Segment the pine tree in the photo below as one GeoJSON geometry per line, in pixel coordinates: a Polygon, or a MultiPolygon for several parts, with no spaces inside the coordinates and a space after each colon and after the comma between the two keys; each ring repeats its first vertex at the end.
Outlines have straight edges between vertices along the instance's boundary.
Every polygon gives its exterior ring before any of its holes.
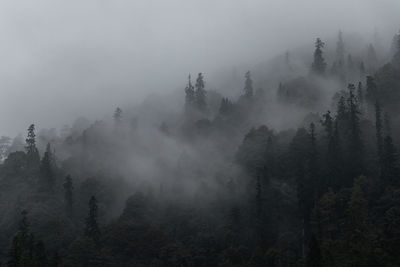
{"type": "Polygon", "coordinates": [[[94,195],[90,198],[89,205],[89,213],[87,219],[86,217],[86,222],[85,235],[89,238],[93,239],[96,243],[98,243],[100,238],[100,231],[97,220],[98,218],[98,208],[97,201],[94,195]]]}
{"type": "Polygon", "coordinates": [[[329,110],[323,116],[322,124],[325,129],[325,136],[327,143],[327,149],[326,156],[327,164],[326,162],[327,168],[327,181],[325,181],[325,187],[333,187],[338,188],[338,184],[337,177],[339,176],[340,156],[339,140],[338,123],[332,117],[329,110]]]}
{"type": "Polygon", "coordinates": [[[337,117],[336,117],[338,121],[342,122],[347,120],[348,116],[348,112],[346,104],[346,101],[344,96],[341,96],[338,102],[337,109],[337,117]]]}
{"type": "Polygon", "coordinates": [[[247,71],[245,75],[245,82],[244,93],[245,97],[249,98],[249,99],[253,97],[253,82],[251,78],[251,74],[250,71],[247,71]]]}
{"type": "Polygon", "coordinates": [[[348,85],[349,92],[349,96],[347,102],[348,102],[349,114],[350,138],[349,140],[350,158],[352,161],[353,165],[350,169],[353,173],[358,175],[362,174],[363,168],[363,145],[361,137],[360,120],[360,113],[357,101],[355,94],[355,87],[353,83],[348,85]]]}
{"type": "Polygon", "coordinates": [[[194,107],[196,100],[195,91],[191,81],[191,76],[189,73],[188,79],[188,83],[185,89],[185,95],[186,93],[185,100],[185,106],[186,112],[189,112],[194,107]]]}
{"type": "Polygon", "coordinates": [[[202,73],[199,73],[197,79],[196,78],[195,91],[195,97],[196,105],[197,109],[203,112],[207,110],[206,93],[204,79],[202,73]]]}
{"type": "Polygon", "coordinates": [[[369,205],[362,187],[365,184],[366,178],[362,176],[355,179],[350,198],[347,204],[346,217],[343,227],[343,243],[345,246],[344,250],[345,254],[343,266],[377,266],[379,261],[375,262],[377,254],[376,245],[378,242],[376,238],[375,228],[372,224],[370,218],[369,205]]]}
{"type": "Polygon", "coordinates": [[[54,186],[55,182],[54,167],[54,157],[52,152],[51,149],[50,143],[48,143],[46,149],[46,150],[42,159],[40,169],[43,179],[43,184],[47,189],[52,190],[54,186]]]}
{"type": "Polygon", "coordinates": [[[36,140],[35,129],[35,125],[33,124],[31,124],[28,129],[28,132],[26,140],[26,147],[25,147],[30,165],[32,167],[38,166],[40,161],[40,158],[38,150],[36,146],[36,140]]]}
{"type": "Polygon", "coordinates": [[[322,42],[320,38],[317,38],[315,44],[314,60],[312,64],[312,69],[311,67],[312,72],[319,75],[323,75],[325,73],[326,65],[325,61],[323,57],[323,53],[322,49],[324,48],[325,44],[326,43],[322,42]]]}
{"type": "Polygon", "coordinates": [[[65,179],[65,181],[63,185],[64,189],[65,208],[65,210],[68,215],[68,216],[72,216],[73,210],[73,186],[72,179],[70,175],[67,175],[65,179]]]}
{"type": "Polygon", "coordinates": [[[364,101],[364,96],[363,87],[361,82],[358,83],[357,92],[357,99],[360,106],[361,111],[363,109],[364,101]]]}

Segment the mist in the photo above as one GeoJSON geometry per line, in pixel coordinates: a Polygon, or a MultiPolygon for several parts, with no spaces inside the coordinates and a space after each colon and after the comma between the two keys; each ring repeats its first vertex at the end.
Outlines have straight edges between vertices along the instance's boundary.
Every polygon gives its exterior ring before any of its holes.
{"type": "Polygon", "coordinates": [[[183,90],[187,75],[204,71],[208,87],[216,89],[221,83],[220,73],[229,72],[234,68],[242,72],[270,59],[276,55],[306,45],[311,48],[314,37],[329,38],[335,35],[340,28],[349,33],[356,33],[367,40],[372,40],[376,31],[384,47],[400,26],[398,12],[400,5],[399,1],[300,1],[209,1],[83,1],[4,1],[0,5],[0,37],[0,89],[2,94],[0,108],[0,134],[14,136],[33,122],[41,128],[59,128],[65,124],[71,124],[76,117],[83,116],[93,120],[109,116],[116,106],[130,106],[138,104],[149,94],[156,93],[164,95],[176,90],[183,90]]]}
{"type": "Polygon", "coordinates": [[[400,3],[396,0],[317,1],[313,0],[163,1],[159,0],[115,1],[16,1],[4,0],[0,4],[0,212],[0,265],[15,267],[95,267],[99,266],[212,267],[229,267],[400,266],[400,261],[400,140],[400,3]]]}

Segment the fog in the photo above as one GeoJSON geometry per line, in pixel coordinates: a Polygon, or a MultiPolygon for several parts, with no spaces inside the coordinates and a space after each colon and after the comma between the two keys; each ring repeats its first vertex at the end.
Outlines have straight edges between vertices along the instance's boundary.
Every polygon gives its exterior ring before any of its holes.
{"type": "Polygon", "coordinates": [[[204,72],[208,86],[218,85],[218,73],[236,67],[240,70],[251,69],[258,64],[288,50],[305,45],[312,47],[315,37],[328,38],[335,36],[339,28],[350,34],[355,32],[366,39],[373,37],[374,32],[378,32],[383,45],[387,45],[400,26],[400,2],[396,0],[315,1],[311,0],[248,0],[164,1],[160,0],[110,1],[100,0],[76,1],[56,1],[52,0],[24,1],[3,0],[0,4],[0,126],[0,135],[14,135],[25,130],[32,121],[40,128],[60,127],[80,116],[96,119],[111,115],[116,106],[131,106],[140,102],[149,94],[154,92],[166,94],[178,89],[183,91],[188,73],[204,72]]]}

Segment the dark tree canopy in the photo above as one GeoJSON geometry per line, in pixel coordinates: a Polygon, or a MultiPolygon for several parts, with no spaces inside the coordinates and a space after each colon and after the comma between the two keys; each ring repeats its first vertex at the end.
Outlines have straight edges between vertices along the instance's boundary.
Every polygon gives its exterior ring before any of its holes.
{"type": "Polygon", "coordinates": [[[245,75],[245,82],[244,93],[245,97],[250,98],[252,98],[254,93],[253,90],[253,82],[252,80],[250,71],[247,71],[245,75]]]}
{"type": "Polygon", "coordinates": [[[314,74],[322,75],[325,73],[326,65],[327,65],[323,56],[323,49],[325,45],[324,41],[323,43],[320,38],[317,38],[315,44],[314,58],[311,69],[314,74]]]}

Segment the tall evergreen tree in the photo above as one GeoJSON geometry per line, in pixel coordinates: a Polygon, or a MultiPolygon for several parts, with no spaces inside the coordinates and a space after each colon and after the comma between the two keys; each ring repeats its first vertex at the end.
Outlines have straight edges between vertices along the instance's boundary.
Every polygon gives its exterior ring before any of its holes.
{"type": "Polygon", "coordinates": [[[344,96],[341,96],[338,102],[337,107],[337,115],[336,117],[339,122],[343,122],[347,120],[348,118],[348,112],[346,104],[346,100],[344,96]]]}
{"type": "Polygon", "coordinates": [[[249,99],[253,97],[254,92],[253,91],[253,82],[251,78],[251,74],[250,71],[247,71],[245,75],[245,82],[244,93],[245,97],[249,98],[249,99]]]}
{"type": "Polygon", "coordinates": [[[40,162],[40,158],[38,150],[36,146],[36,142],[35,125],[33,124],[31,124],[28,129],[28,132],[26,140],[26,147],[25,147],[30,165],[31,166],[38,166],[39,162],[40,162]]]}
{"type": "Polygon", "coordinates": [[[53,152],[52,154],[50,143],[48,143],[46,149],[46,150],[42,159],[40,169],[43,179],[43,186],[50,190],[52,190],[54,186],[55,182],[54,166],[55,168],[53,152]]]}
{"type": "Polygon", "coordinates": [[[360,109],[363,109],[364,101],[364,96],[363,87],[361,82],[358,83],[357,92],[357,99],[360,106],[360,109]]]}
{"type": "Polygon", "coordinates": [[[65,181],[63,185],[64,189],[65,208],[66,213],[70,216],[72,216],[73,210],[73,184],[72,179],[70,175],[67,175],[65,179],[65,181]]]}
{"type": "Polygon", "coordinates": [[[191,80],[191,76],[189,73],[188,79],[188,83],[186,87],[185,88],[185,95],[186,93],[185,100],[185,108],[187,112],[194,107],[196,101],[196,97],[194,87],[192,84],[191,80]]]}
{"type": "Polygon", "coordinates": [[[94,195],[90,198],[89,205],[89,213],[87,218],[86,219],[85,235],[90,238],[94,240],[97,244],[99,242],[100,236],[100,229],[98,225],[97,218],[98,220],[98,207],[97,200],[94,195]]]}
{"type": "Polygon", "coordinates": [[[327,181],[325,181],[325,187],[331,187],[338,188],[339,186],[338,182],[338,177],[340,177],[339,169],[340,164],[340,156],[338,122],[331,117],[330,110],[323,115],[322,125],[323,125],[325,129],[325,138],[327,143],[326,158],[327,173],[326,177],[327,181]]]}
{"type": "Polygon", "coordinates": [[[196,106],[198,109],[199,110],[203,112],[207,110],[206,93],[205,86],[204,77],[201,72],[200,74],[199,72],[197,79],[196,78],[195,91],[195,96],[196,106]]]}
{"type": "Polygon", "coordinates": [[[353,83],[348,85],[349,92],[349,96],[347,101],[349,110],[349,127],[350,132],[349,145],[350,158],[352,163],[351,165],[350,171],[353,177],[351,178],[355,178],[355,175],[361,175],[364,170],[363,167],[363,144],[361,135],[360,120],[360,113],[357,101],[355,94],[355,87],[353,83]]]}
{"type": "Polygon", "coordinates": [[[324,58],[322,49],[324,48],[325,44],[326,43],[322,42],[320,38],[317,38],[315,44],[314,58],[311,69],[313,73],[320,75],[323,75],[325,72],[326,67],[326,63],[324,58]]]}

